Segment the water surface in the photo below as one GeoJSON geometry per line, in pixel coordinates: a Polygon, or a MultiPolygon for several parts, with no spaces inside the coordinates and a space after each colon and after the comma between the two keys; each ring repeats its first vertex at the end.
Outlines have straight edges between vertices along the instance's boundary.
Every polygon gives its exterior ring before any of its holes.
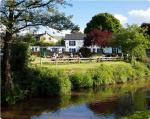
{"type": "Polygon", "coordinates": [[[68,95],[59,97],[35,98],[29,99],[11,106],[2,106],[2,110],[1,115],[2,115],[2,119],[118,119],[125,116],[132,114],[136,111],[141,111],[150,110],[150,80],[140,80],[142,81],[137,81],[131,82],[127,84],[119,85],[103,86],[93,89],[79,90],[81,91],[72,92],[72,95],[68,95]]]}

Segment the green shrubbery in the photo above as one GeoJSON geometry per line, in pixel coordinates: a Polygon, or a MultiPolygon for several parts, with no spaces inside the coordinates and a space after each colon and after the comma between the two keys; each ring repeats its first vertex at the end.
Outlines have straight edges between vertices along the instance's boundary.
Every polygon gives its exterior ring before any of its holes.
{"type": "Polygon", "coordinates": [[[96,86],[106,84],[110,84],[114,83],[113,76],[112,68],[106,65],[101,64],[103,65],[101,65],[97,68],[92,70],[94,71],[90,73],[94,73],[91,75],[93,75],[94,85],[96,86]]]}
{"type": "Polygon", "coordinates": [[[114,65],[101,64],[99,67],[92,69],[91,69],[85,73],[78,73],[72,74],[70,77],[70,81],[71,79],[73,89],[76,88],[82,88],[96,86],[111,84],[118,83],[122,83],[135,79],[139,79],[143,77],[148,76],[150,75],[150,71],[144,64],[137,62],[135,62],[135,63],[131,65],[132,64],[126,63],[122,64],[114,65]],[[93,79],[93,83],[92,81],[93,79]]]}
{"type": "Polygon", "coordinates": [[[126,117],[122,117],[121,119],[149,119],[150,117],[150,111],[148,110],[146,111],[138,111],[133,114],[126,117]]]}
{"type": "Polygon", "coordinates": [[[72,87],[73,89],[80,88],[92,87],[93,85],[93,80],[90,74],[86,74],[76,73],[74,75],[73,73],[70,77],[71,83],[72,83],[72,87]]]}
{"type": "Polygon", "coordinates": [[[11,49],[11,67],[13,71],[19,70],[20,71],[27,67],[29,60],[31,52],[30,53],[29,43],[21,42],[16,42],[12,44],[11,49]]]}
{"type": "Polygon", "coordinates": [[[90,57],[92,54],[89,48],[83,47],[79,49],[79,51],[82,55],[84,57],[90,57]]]}
{"type": "Polygon", "coordinates": [[[128,66],[129,65],[123,66],[119,65],[115,67],[113,73],[115,83],[123,83],[128,81],[129,80],[133,80],[131,79],[135,78],[135,73],[133,69],[130,65],[128,66]]]}
{"type": "Polygon", "coordinates": [[[21,91],[22,90],[28,92],[29,95],[34,96],[44,96],[55,95],[66,94],[71,92],[71,89],[86,88],[96,86],[112,84],[117,83],[122,83],[135,79],[139,79],[145,76],[150,75],[150,70],[144,65],[140,63],[136,62],[132,65],[128,63],[122,63],[115,65],[111,64],[109,65],[105,64],[101,64],[99,67],[91,69],[81,73],[80,72],[71,74],[68,76],[63,70],[43,68],[38,67],[32,68],[28,68],[22,71],[23,72],[16,71],[14,72],[13,77],[14,83],[18,85],[21,91]]]}
{"type": "Polygon", "coordinates": [[[150,69],[143,64],[139,62],[134,62],[132,67],[134,68],[137,78],[140,78],[145,76],[146,75],[150,75],[150,69]]]}
{"type": "Polygon", "coordinates": [[[44,68],[31,68],[33,69],[28,69],[28,70],[24,72],[25,73],[21,75],[20,73],[16,75],[15,82],[17,83],[21,86],[23,90],[28,90],[32,96],[42,96],[57,95],[69,93],[71,90],[71,83],[67,75],[64,74],[63,71],[57,70],[51,70],[44,68]]]}
{"type": "MultiPolygon", "coordinates": [[[[66,74],[64,70],[52,69],[45,68],[41,67],[29,68],[25,67],[21,70],[14,70],[12,75],[14,84],[15,84],[15,87],[11,94],[7,95],[8,96],[3,95],[2,98],[2,102],[5,102],[14,103],[19,100],[24,98],[28,95],[29,96],[43,96],[58,95],[67,94],[71,92],[71,89],[87,88],[95,86],[105,85],[117,83],[122,83],[135,79],[141,79],[142,77],[150,75],[150,70],[147,66],[143,64],[138,62],[134,62],[131,64],[123,62],[121,63],[112,64],[102,63],[99,67],[91,69],[81,73],[81,72],[69,74],[70,75],[66,74]]],[[[2,94],[4,93],[3,91],[2,94]]]]}

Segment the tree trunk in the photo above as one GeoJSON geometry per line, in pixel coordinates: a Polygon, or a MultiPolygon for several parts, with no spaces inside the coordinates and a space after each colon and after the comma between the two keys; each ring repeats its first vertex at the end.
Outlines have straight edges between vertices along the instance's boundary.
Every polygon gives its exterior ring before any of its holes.
{"type": "Polygon", "coordinates": [[[11,72],[10,59],[10,55],[11,51],[10,46],[12,39],[12,35],[10,33],[6,32],[6,35],[4,39],[4,43],[3,54],[3,62],[2,67],[3,65],[2,70],[2,78],[4,81],[4,83],[6,91],[12,89],[13,87],[12,79],[11,76],[11,72]]]}

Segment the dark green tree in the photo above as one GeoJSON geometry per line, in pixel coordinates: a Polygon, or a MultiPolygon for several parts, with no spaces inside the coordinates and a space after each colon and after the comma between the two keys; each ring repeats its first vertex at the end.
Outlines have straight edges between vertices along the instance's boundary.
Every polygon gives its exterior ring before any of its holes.
{"type": "Polygon", "coordinates": [[[71,29],[71,33],[78,32],[80,31],[80,27],[79,26],[75,26],[71,29]]]}
{"type": "Polygon", "coordinates": [[[122,48],[122,52],[126,55],[127,53],[129,56],[129,61],[131,61],[136,58],[137,58],[141,59],[145,57],[145,49],[148,48],[148,47],[150,43],[150,38],[145,35],[145,31],[140,27],[139,27],[136,25],[128,25],[127,28],[124,28],[120,30],[120,32],[114,34],[113,39],[113,44],[118,47],[121,47],[122,48]]]}
{"type": "Polygon", "coordinates": [[[98,14],[93,17],[92,18],[90,22],[89,23],[88,22],[84,31],[86,33],[88,33],[95,28],[97,29],[110,31],[111,32],[115,32],[120,31],[118,30],[122,27],[119,20],[115,18],[112,14],[106,13],[102,13],[98,14]]]}
{"type": "Polygon", "coordinates": [[[143,23],[141,26],[141,28],[143,28],[147,30],[145,31],[150,37],[150,23],[143,23]]]}
{"type": "Polygon", "coordinates": [[[13,37],[19,32],[25,29],[30,27],[43,26],[47,26],[54,29],[61,30],[72,28],[73,24],[70,20],[71,16],[65,16],[65,14],[58,11],[58,7],[61,5],[70,5],[64,0],[2,0],[1,2],[0,13],[1,17],[0,21],[0,25],[4,27],[5,28],[3,40],[4,47],[3,48],[4,56],[3,54],[2,73],[2,78],[4,81],[6,91],[7,90],[12,89],[12,84],[13,84],[11,76],[10,56],[11,52],[11,46],[13,41],[13,37]]]}

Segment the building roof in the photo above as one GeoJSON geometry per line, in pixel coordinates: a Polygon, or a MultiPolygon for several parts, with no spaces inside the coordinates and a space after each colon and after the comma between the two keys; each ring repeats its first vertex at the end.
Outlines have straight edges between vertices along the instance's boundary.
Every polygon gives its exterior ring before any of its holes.
{"type": "Polygon", "coordinates": [[[84,40],[84,38],[86,35],[82,33],[78,32],[74,33],[68,34],[65,35],[65,40],[84,40]]]}
{"type": "Polygon", "coordinates": [[[35,36],[36,40],[39,40],[41,36],[48,34],[50,37],[55,38],[46,32],[45,33],[39,34],[34,34],[34,38],[35,36]]]}

